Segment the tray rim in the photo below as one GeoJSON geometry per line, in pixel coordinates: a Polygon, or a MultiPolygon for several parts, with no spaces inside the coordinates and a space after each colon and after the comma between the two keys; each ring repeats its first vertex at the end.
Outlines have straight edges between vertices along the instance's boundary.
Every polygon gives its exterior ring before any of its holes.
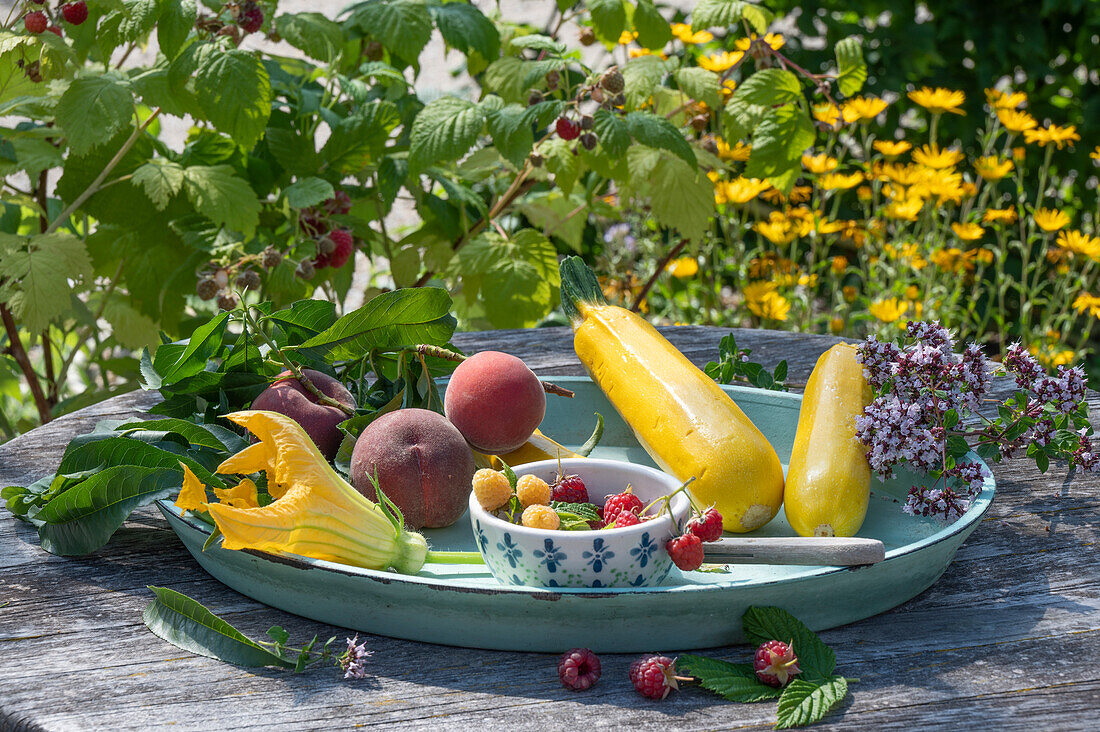
{"type": "MultiPolygon", "coordinates": [[[[426,586],[439,590],[450,590],[465,593],[536,595],[543,599],[564,595],[592,596],[651,595],[656,593],[715,592],[748,587],[762,587],[853,571],[861,568],[829,566],[807,567],[803,571],[768,580],[740,581],[719,581],[695,584],[663,585],[647,588],[546,588],[500,584],[491,586],[459,579],[446,579],[417,575],[406,575],[391,571],[374,570],[293,554],[277,554],[247,549],[241,551],[273,563],[296,566],[302,569],[318,569],[390,584],[395,583],[426,586]]],[[[917,541],[887,551],[884,562],[923,550],[930,546],[946,541],[961,533],[967,533],[974,524],[980,522],[989,509],[995,495],[996,483],[992,469],[972,450],[966,457],[981,464],[986,472],[981,491],[963,516],[932,534],[917,541]]],[[[183,516],[170,499],[158,499],[156,503],[175,533],[179,534],[181,524],[209,536],[213,529],[199,518],[183,516]]],[[[802,394],[773,391],[738,385],[720,385],[724,392],[757,402],[768,402],[776,399],[801,403],[802,394]]],[[[589,377],[554,375],[552,380],[562,385],[569,383],[593,383],[589,377]]],[[[437,382],[446,383],[446,377],[437,382]]]]}

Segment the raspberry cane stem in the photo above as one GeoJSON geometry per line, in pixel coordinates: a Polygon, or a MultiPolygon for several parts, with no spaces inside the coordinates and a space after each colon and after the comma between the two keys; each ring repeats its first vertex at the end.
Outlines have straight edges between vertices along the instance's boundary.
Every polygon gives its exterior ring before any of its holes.
{"type": "MultiPolygon", "coordinates": [[[[431,356],[454,362],[462,363],[468,357],[440,347],[427,344],[418,344],[415,348],[416,352],[424,356],[431,356]]],[[[574,398],[574,392],[565,388],[549,382],[539,380],[545,392],[551,394],[568,398],[574,398]]]]}

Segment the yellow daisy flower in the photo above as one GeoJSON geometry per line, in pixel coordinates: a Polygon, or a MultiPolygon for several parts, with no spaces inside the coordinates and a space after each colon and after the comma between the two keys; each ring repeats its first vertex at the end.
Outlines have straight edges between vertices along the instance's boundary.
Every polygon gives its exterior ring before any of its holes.
{"type": "Polygon", "coordinates": [[[956,223],[952,222],[951,228],[959,239],[968,242],[976,241],[982,237],[984,233],[984,229],[977,224],[972,222],[962,223],[956,223]]]}
{"type": "Polygon", "coordinates": [[[851,285],[842,286],[842,294],[845,301],[851,304],[856,299],[858,292],[856,287],[851,285]]]}
{"type": "Polygon", "coordinates": [[[884,210],[885,215],[889,218],[910,221],[915,221],[924,205],[924,201],[918,197],[912,197],[905,199],[899,199],[888,204],[884,210]]]}
{"type": "Polygon", "coordinates": [[[665,269],[670,275],[676,278],[681,279],[689,278],[696,275],[699,269],[698,261],[692,257],[680,257],[667,263],[665,269]]]}
{"type": "Polygon", "coordinates": [[[1057,231],[1062,229],[1070,223],[1070,217],[1063,210],[1053,209],[1041,208],[1034,212],[1033,219],[1035,223],[1039,228],[1048,233],[1057,231]]]}
{"type": "Polygon", "coordinates": [[[997,109],[996,112],[998,119],[1005,128],[1011,132],[1015,133],[1019,133],[1034,129],[1038,126],[1037,120],[1027,112],[1008,109],[997,109]]]}
{"type": "Polygon", "coordinates": [[[675,23],[671,25],[672,35],[686,45],[690,45],[701,44],[709,42],[714,38],[713,34],[705,30],[694,32],[689,24],[675,23]]]}
{"type": "Polygon", "coordinates": [[[619,38],[617,42],[620,45],[627,45],[634,41],[637,37],[637,32],[627,31],[629,30],[625,30],[621,32],[621,33],[619,38]]]}
{"type": "Polygon", "coordinates": [[[1056,242],[1059,247],[1075,254],[1080,254],[1093,259],[1100,259],[1100,238],[1092,237],[1079,231],[1071,230],[1059,232],[1056,242]]]}
{"type": "Polygon", "coordinates": [[[1047,128],[1028,130],[1024,132],[1026,142],[1038,144],[1043,147],[1053,143],[1060,150],[1065,144],[1075,142],[1081,139],[1077,133],[1074,124],[1061,127],[1052,124],[1047,128]]]}
{"type": "Polygon", "coordinates": [[[1094,316],[1100,318],[1100,296],[1094,296],[1087,293],[1083,293],[1074,300],[1072,307],[1079,313],[1083,313],[1088,312],[1090,316],[1094,316]]]}
{"type": "Polygon", "coordinates": [[[702,68],[713,72],[720,73],[728,70],[740,62],[744,55],[744,52],[734,52],[723,51],[707,56],[703,56],[698,59],[698,65],[702,68]]]}
{"type": "Polygon", "coordinates": [[[823,153],[816,155],[802,155],[801,160],[802,165],[810,172],[816,174],[821,174],[828,173],[836,169],[838,163],[837,159],[823,153]]]}
{"type": "MultiPolygon", "coordinates": [[[[785,43],[785,39],[781,34],[773,33],[767,33],[764,38],[764,42],[768,44],[773,50],[779,50],[785,43]]],[[[746,52],[749,50],[752,41],[756,41],[759,37],[754,33],[748,38],[742,37],[735,40],[734,48],[739,51],[746,52]]]]}
{"type": "Polygon", "coordinates": [[[724,193],[728,202],[736,204],[745,204],[757,197],[762,192],[770,188],[771,184],[760,179],[740,177],[726,183],[724,187],[724,193]]]}
{"type": "Polygon", "coordinates": [[[997,223],[1012,224],[1016,222],[1018,218],[1016,210],[1012,205],[1004,209],[987,209],[984,213],[982,219],[982,223],[997,223]]]}
{"type": "Polygon", "coordinates": [[[829,127],[834,127],[840,119],[840,111],[836,105],[828,103],[822,104],[815,104],[812,109],[812,115],[815,120],[829,127]]]}
{"type": "Polygon", "coordinates": [[[730,162],[743,162],[748,160],[751,152],[751,146],[738,141],[732,147],[723,139],[719,137],[715,139],[718,155],[720,159],[730,162]]]}
{"type": "Polygon", "coordinates": [[[885,110],[889,103],[881,98],[860,96],[848,100],[843,103],[841,110],[846,121],[852,122],[858,120],[872,120],[885,110]]]}
{"type": "Polygon", "coordinates": [[[915,149],[912,154],[912,159],[922,165],[939,170],[953,167],[966,157],[961,151],[953,149],[941,149],[936,143],[915,149]]]}
{"type": "Polygon", "coordinates": [[[790,308],[790,304],[788,300],[780,294],[773,292],[759,301],[750,301],[748,305],[751,312],[759,317],[770,320],[781,321],[786,321],[790,308]]]}
{"type": "Polygon", "coordinates": [[[994,110],[1010,110],[1017,109],[1027,102],[1027,94],[1015,91],[1009,92],[1005,92],[995,89],[986,89],[985,92],[987,99],[994,110]]]}
{"type": "Polygon", "coordinates": [[[985,180],[994,182],[1002,179],[1010,173],[1014,167],[1012,160],[1002,160],[996,156],[980,157],[974,164],[975,171],[985,180]]]}
{"type": "Polygon", "coordinates": [[[911,100],[935,114],[952,113],[961,115],[966,113],[959,108],[965,101],[965,95],[962,91],[939,88],[934,89],[927,87],[923,87],[919,90],[909,91],[908,96],[911,100]]]}
{"type": "Polygon", "coordinates": [[[848,174],[840,173],[831,173],[823,175],[819,178],[817,182],[820,187],[825,190],[846,190],[854,187],[863,182],[864,178],[862,173],[858,172],[848,174]]]}
{"type": "Polygon", "coordinates": [[[899,141],[877,140],[873,144],[874,149],[887,158],[895,158],[907,152],[912,149],[912,145],[904,140],[899,141]]]}
{"type": "Polygon", "coordinates": [[[1097,146],[1089,155],[1090,158],[1097,161],[1100,161],[1100,146],[1097,146]]]}
{"type": "Polygon", "coordinates": [[[882,322],[887,323],[892,323],[896,321],[904,315],[908,308],[908,303],[900,302],[898,298],[890,298],[883,300],[877,300],[871,303],[868,308],[869,312],[876,318],[882,322]]]}
{"type": "Polygon", "coordinates": [[[844,255],[837,255],[831,258],[830,267],[832,272],[837,275],[841,275],[847,270],[848,260],[844,255]]]}

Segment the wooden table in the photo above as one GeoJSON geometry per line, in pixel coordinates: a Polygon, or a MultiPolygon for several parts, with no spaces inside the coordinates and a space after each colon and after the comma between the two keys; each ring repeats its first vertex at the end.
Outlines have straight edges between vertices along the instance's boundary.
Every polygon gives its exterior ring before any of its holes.
{"type": "MultiPolygon", "coordinates": [[[[557,656],[468,650],[369,636],[371,678],[346,682],[335,667],[301,673],[240,668],[184,652],[154,636],[142,625],[141,612],[152,597],[146,585],[165,585],[190,595],[256,637],[276,623],[290,630],[293,641],[350,633],[265,607],[222,586],[200,569],[152,506],[135,514],[103,550],[83,558],[59,558],[39,550],[36,532],[0,509],[0,729],[286,728],[349,728],[355,726],[550,728],[558,729],[653,725],[672,728],[768,728],[775,720],[775,703],[732,704],[699,689],[687,689],[655,703],[635,694],[625,674],[633,655],[604,655],[604,678],[586,694],[563,690],[556,675],[557,656]]],[[[896,610],[821,635],[839,656],[838,672],[861,680],[841,708],[829,716],[821,728],[950,728],[978,723],[982,728],[1096,729],[1100,697],[1100,567],[1097,478],[1069,477],[1057,466],[1044,476],[1023,460],[995,467],[998,491],[992,510],[936,585],[896,610]]],[[[0,446],[0,485],[27,483],[53,471],[68,440],[103,419],[138,416],[158,400],[156,393],[136,392],[84,409],[0,446]]],[[[490,348],[514,352],[541,374],[582,374],[567,328],[459,334],[454,341],[466,351],[490,348]]],[[[792,379],[805,379],[819,354],[837,339],[748,329],[735,335],[765,366],[787,357],[792,379]]],[[[664,331],[696,364],[715,358],[722,329],[681,326],[664,331]]],[[[707,654],[739,662],[750,660],[750,648],[719,648],[707,654]]],[[[1092,413],[1100,415],[1100,399],[1092,394],[1092,413]]]]}

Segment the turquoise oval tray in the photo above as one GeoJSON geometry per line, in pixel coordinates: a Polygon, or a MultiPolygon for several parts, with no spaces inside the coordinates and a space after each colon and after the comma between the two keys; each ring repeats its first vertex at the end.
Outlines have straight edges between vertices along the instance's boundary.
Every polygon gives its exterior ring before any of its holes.
{"type": "MultiPolygon", "coordinates": [[[[859,536],[881,539],[887,548],[885,562],[860,568],[754,565],[729,565],[730,573],[681,572],[674,568],[664,584],[654,588],[553,590],[500,585],[482,565],[427,565],[417,577],[369,570],[314,559],[203,547],[210,527],[193,517],[181,517],[169,501],[158,502],[169,523],[202,567],[222,583],[265,604],[324,623],[398,638],[486,649],[558,652],[581,645],[599,652],[633,652],[706,648],[742,642],[740,617],[750,605],[779,605],[818,631],[846,624],[886,611],[924,591],[943,574],[957,550],[988,509],[996,488],[991,476],[968,512],[950,525],[906,515],[900,510],[910,483],[900,479],[874,485],[867,517],[859,536]]],[[[576,392],[575,399],[550,397],[542,430],[570,447],[586,440],[598,411],[606,418],[604,438],[595,456],[653,464],[601,391],[586,377],[554,377],[554,381],[576,392]]],[[[768,438],[786,465],[794,441],[801,396],[727,385],[725,389],[768,438]]],[[[449,528],[424,532],[434,549],[476,551],[468,515],[449,528]]],[[[794,536],[782,512],[753,536],[794,536]]]]}

